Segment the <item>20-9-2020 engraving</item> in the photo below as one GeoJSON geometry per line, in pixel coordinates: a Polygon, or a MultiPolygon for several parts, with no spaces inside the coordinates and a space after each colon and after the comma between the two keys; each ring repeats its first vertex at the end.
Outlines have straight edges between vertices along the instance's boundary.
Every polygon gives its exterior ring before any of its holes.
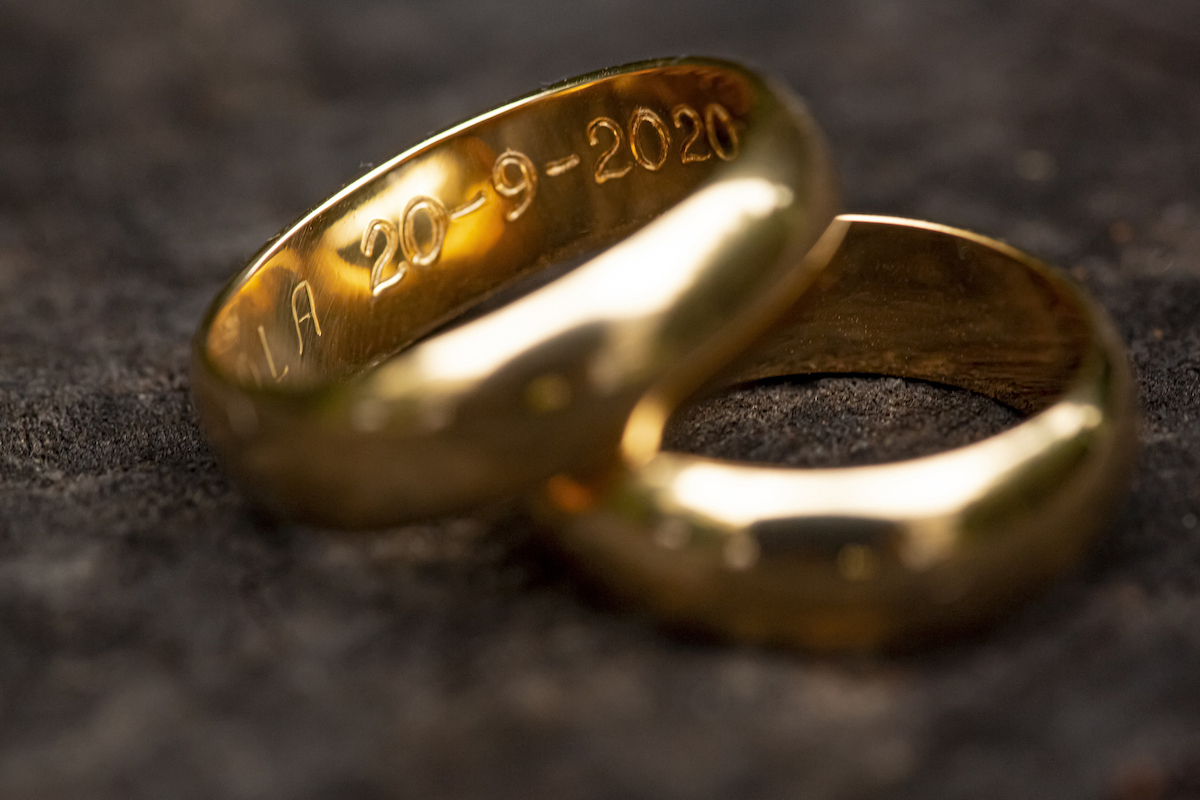
{"type": "MultiPolygon", "coordinates": [[[[397,222],[378,218],[369,221],[361,238],[361,251],[366,258],[374,258],[369,283],[372,294],[377,297],[402,281],[411,267],[434,266],[439,260],[451,222],[482,207],[487,199],[481,194],[451,211],[438,199],[424,195],[412,198],[397,222]],[[417,238],[418,214],[426,217],[428,233],[423,243],[417,238]],[[394,261],[396,267],[385,277],[394,261]],[[382,248],[376,241],[383,237],[382,248]]],[[[635,108],[625,126],[609,116],[593,118],[584,129],[590,146],[600,149],[591,174],[596,185],[623,178],[637,166],[655,173],[669,160],[673,136],[665,120],[654,110],[641,106],[635,108]],[[657,147],[644,147],[642,133],[647,126],[658,140],[657,147]],[[628,142],[628,156],[622,155],[628,142]]],[[[704,162],[714,157],[727,162],[736,158],[741,144],[732,116],[721,104],[709,103],[703,114],[687,104],[676,105],[669,114],[675,128],[685,135],[678,153],[681,164],[704,162]]],[[[508,222],[516,222],[531,206],[537,194],[539,177],[536,165],[526,154],[509,148],[495,159],[490,180],[497,195],[514,203],[503,215],[508,222]]],[[[561,177],[583,163],[577,153],[545,163],[544,172],[547,177],[561,177]]]]}
{"type": "MultiPolygon", "coordinates": [[[[657,173],[670,159],[673,141],[672,127],[684,137],[677,151],[683,165],[718,159],[731,162],[739,153],[740,141],[733,118],[721,104],[711,102],[702,113],[686,103],[675,106],[670,113],[671,127],[655,110],[642,106],[635,108],[624,126],[611,117],[601,116],[590,121],[583,132],[596,155],[591,178],[598,185],[623,178],[636,168],[657,173]],[[651,130],[650,147],[645,146],[644,128],[651,130]]],[[[413,267],[432,267],[440,261],[447,234],[453,221],[479,210],[487,203],[487,196],[481,191],[458,206],[449,209],[441,199],[421,194],[410,199],[396,221],[377,217],[366,223],[358,247],[371,264],[368,283],[373,296],[379,296],[401,283],[413,267]],[[422,236],[418,236],[419,219],[423,216],[422,236]]],[[[539,171],[530,156],[509,148],[494,159],[490,182],[497,196],[511,203],[503,215],[506,222],[517,222],[531,207],[538,193],[539,171]]],[[[317,337],[323,336],[317,310],[318,298],[307,279],[294,285],[290,301],[299,357],[306,351],[301,324],[308,322],[317,337]]],[[[582,157],[573,153],[543,164],[544,176],[554,178],[566,175],[582,165],[582,157]]],[[[278,368],[264,329],[260,324],[257,331],[268,374],[277,384],[288,375],[289,367],[278,368]]],[[[262,374],[242,353],[238,360],[238,370],[262,384],[262,374]]]]}

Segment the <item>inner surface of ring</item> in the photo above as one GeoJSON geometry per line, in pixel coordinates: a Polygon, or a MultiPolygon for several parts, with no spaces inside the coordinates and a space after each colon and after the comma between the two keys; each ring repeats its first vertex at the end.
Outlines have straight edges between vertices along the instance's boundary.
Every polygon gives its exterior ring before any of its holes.
{"type": "Polygon", "coordinates": [[[851,217],[854,221],[836,257],[818,281],[758,345],[750,349],[714,383],[726,385],[791,374],[836,373],[870,373],[934,381],[960,387],[992,397],[1028,415],[1044,409],[1067,390],[1085,357],[1093,334],[1087,310],[1064,282],[1033,260],[982,238],[968,238],[946,229],[851,217]]]}
{"type": "Polygon", "coordinates": [[[226,380],[248,387],[306,390],[346,378],[391,355],[532,270],[613,243],[653,219],[696,189],[722,164],[755,159],[745,133],[761,109],[763,94],[746,74],[712,64],[684,63],[594,78],[521,100],[440,136],[375,171],[321,207],[268,246],[215,310],[203,347],[207,360],[226,380]]]}

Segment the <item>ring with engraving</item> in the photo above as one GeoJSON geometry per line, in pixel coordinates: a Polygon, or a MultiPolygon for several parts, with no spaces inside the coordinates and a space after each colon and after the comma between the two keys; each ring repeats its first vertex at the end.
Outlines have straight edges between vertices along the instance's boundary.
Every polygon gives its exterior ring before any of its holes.
{"type": "Polygon", "coordinates": [[[630,410],[652,386],[690,387],[704,380],[804,290],[837,248],[837,191],[827,147],[804,107],[789,91],[727,61],[681,58],[633,64],[573,79],[529,95],[437,134],[346,187],[269,242],[214,300],[193,342],[193,390],[202,425],[222,461],[257,505],[278,515],[339,527],[369,527],[455,512],[532,489],[548,476],[604,462],[615,453],[630,410]],[[546,282],[527,293],[531,276],[546,282]],[[474,308],[474,318],[449,324],[474,308]]]}
{"type": "Polygon", "coordinates": [[[788,374],[869,373],[934,381],[987,395],[1026,415],[1016,426],[976,443],[922,458],[868,466],[816,469],[751,464],[660,450],[662,431],[680,396],[648,394],[632,414],[624,435],[621,468],[594,475],[562,474],[548,481],[539,505],[558,544],[616,595],[649,607],[674,624],[740,639],[817,649],[904,648],[985,624],[1067,567],[1111,514],[1130,473],[1136,449],[1136,401],[1124,348],[1104,313],[1063,274],[1000,242],[937,224],[879,217],[845,216],[838,219],[850,226],[840,250],[818,281],[779,321],[708,386],[727,387],[788,374]]]}

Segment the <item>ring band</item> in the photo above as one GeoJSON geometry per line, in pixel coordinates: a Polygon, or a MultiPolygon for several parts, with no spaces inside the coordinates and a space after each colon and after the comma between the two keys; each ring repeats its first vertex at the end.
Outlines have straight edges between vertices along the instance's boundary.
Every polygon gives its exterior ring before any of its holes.
{"type": "Polygon", "coordinates": [[[530,489],[549,476],[611,459],[630,411],[651,385],[693,386],[715,370],[804,290],[837,247],[829,227],[839,203],[830,159],[818,130],[796,97],[735,64],[705,59],[671,59],[630,65],[570,80],[518,100],[436,135],[348,186],[267,244],[214,300],[193,342],[193,389],[202,425],[224,463],[256,502],[274,514],[340,527],[366,527],[454,512],[530,489]],[[537,269],[603,250],[564,278],[447,332],[437,329],[490,295],[537,269]]]}
{"type": "Polygon", "coordinates": [[[676,402],[649,394],[635,410],[622,443],[623,468],[602,478],[556,477],[548,482],[541,506],[554,521],[558,544],[615,593],[645,605],[677,624],[742,639],[823,649],[904,647],[985,623],[1069,565],[1114,507],[1129,473],[1137,445],[1134,390],[1123,347],[1106,316],[1061,274],[1003,243],[936,224],[877,217],[844,216],[850,228],[835,259],[812,287],[773,328],[721,375],[723,386],[788,374],[865,372],[936,381],[991,396],[1030,416],[1017,426],[975,444],[923,458],[881,465],[830,469],[802,469],[747,464],[659,450],[663,426],[676,402]]]}

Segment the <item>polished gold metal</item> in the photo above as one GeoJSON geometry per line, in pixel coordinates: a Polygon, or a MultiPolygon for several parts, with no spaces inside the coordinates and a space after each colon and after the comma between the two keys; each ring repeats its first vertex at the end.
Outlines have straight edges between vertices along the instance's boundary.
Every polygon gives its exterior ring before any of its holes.
{"type": "Polygon", "coordinates": [[[684,58],[639,63],[574,79],[518,100],[436,135],[347,187],[273,239],[215,299],[194,340],[193,387],[202,425],[225,464],[255,501],[276,514],[342,527],[366,527],[457,511],[532,488],[551,475],[605,462],[615,453],[628,413],[650,387],[694,387],[800,294],[835,250],[837,197],[829,155],[813,122],[795,97],[734,63],[684,58]],[[595,256],[564,277],[449,331],[438,328],[525,275],[585,255],[595,256]]]}
{"type": "Polygon", "coordinates": [[[942,382],[988,395],[1030,415],[1014,428],[975,444],[932,456],[883,465],[832,469],[800,469],[740,463],[659,450],[661,432],[679,396],[650,393],[633,412],[624,435],[621,467],[598,476],[560,475],[548,482],[541,506],[555,524],[554,536],[582,567],[618,594],[647,606],[672,622],[745,640],[826,649],[912,646],[938,636],[983,624],[1067,566],[1111,512],[1127,479],[1135,450],[1135,395],[1122,345],[1105,315],[1061,273],[1000,242],[937,224],[877,217],[844,216],[850,229],[835,260],[781,321],[709,386],[732,385],[786,374],[872,373],[942,382]]]}

